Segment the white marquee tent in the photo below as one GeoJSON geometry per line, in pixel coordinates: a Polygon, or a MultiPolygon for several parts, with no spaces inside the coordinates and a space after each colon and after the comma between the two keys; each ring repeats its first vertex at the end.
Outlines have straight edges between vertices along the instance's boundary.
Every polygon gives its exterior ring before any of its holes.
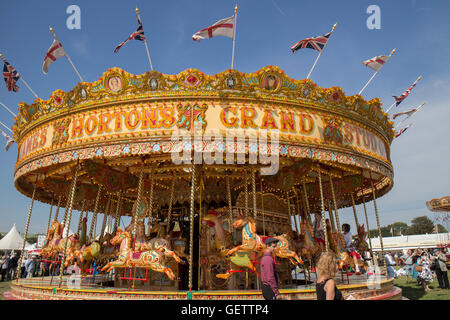
{"type": "MultiPolygon", "coordinates": [[[[1,239],[0,240],[0,250],[22,250],[23,244],[24,239],[23,238],[19,233],[16,228],[16,225],[14,224],[8,233],[1,239]]],[[[25,245],[25,250],[29,250],[32,246],[27,242],[25,245]]]]}

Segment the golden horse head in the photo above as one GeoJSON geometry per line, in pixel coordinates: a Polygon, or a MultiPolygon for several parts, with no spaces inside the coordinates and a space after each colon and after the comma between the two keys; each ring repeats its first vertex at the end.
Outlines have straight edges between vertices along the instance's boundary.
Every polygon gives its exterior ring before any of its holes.
{"type": "Polygon", "coordinates": [[[131,238],[131,236],[129,232],[125,231],[120,228],[119,227],[116,234],[110,241],[110,242],[112,245],[116,245],[120,244],[123,240],[125,238],[131,238]]]}

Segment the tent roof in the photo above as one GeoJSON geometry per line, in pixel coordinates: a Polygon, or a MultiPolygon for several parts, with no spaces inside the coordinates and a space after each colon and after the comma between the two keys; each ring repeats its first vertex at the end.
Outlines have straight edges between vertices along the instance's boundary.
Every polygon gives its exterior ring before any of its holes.
{"type": "MultiPolygon", "coordinates": [[[[24,239],[23,238],[19,233],[16,228],[16,225],[14,224],[8,233],[1,239],[0,240],[0,250],[22,250],[23,244],[24,239]]],[[[31,245],[27,242],[24,247],[28,247],[31,245]]]]}

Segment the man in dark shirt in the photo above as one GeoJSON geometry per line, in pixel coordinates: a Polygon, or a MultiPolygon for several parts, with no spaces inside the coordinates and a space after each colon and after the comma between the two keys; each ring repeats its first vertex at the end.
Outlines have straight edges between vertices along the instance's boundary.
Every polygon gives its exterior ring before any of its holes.
{"type": "Polygon", "coordinates": [[[275,265],[273,257],[273,252],[275,251],[277,244],[279,240],[272,238],[267,238],[265,242],[266,246],[266,250],[264,251],[264,255],[261,261],[261,267],[260,267],[262,286],[262,291],[263,297],[267,300],[273,300],[278,299],[280,294],[278,290],[278,276],[275,265]]]}

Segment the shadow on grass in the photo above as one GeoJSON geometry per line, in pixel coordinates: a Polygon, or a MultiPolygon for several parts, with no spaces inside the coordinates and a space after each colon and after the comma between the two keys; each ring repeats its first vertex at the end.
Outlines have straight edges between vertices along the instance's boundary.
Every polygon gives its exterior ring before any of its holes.
{"type": "Polygon", "coordinates": [[[399,283],[395,282],[395,286],[396,286],[402,289],[402,296],[403,296],[411,300],[418,300],[422,298],[426,295],[426,293],[422,286],[420,286],[415,282],[408,282],[410,283],[403,282],[399,283]]]}

